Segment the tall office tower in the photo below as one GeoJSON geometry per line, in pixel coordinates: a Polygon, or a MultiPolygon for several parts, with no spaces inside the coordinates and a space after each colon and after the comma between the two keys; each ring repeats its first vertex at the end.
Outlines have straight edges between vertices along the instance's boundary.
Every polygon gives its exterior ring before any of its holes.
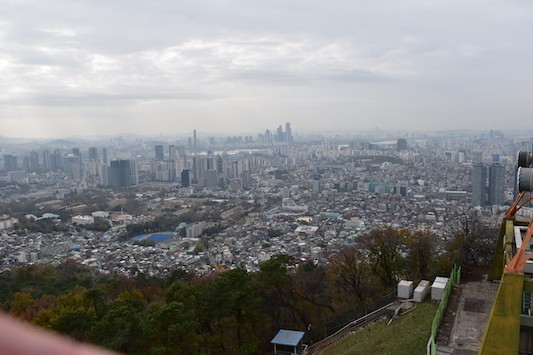
{"type": "Polygon", "coordinates": [[[289,122],[287,122],[286,125],[286,142],[290,144],[293,142],[293,138],[292,133],[291,126],[289,122]]]}
{"type": "Polygon", "coordinates": [[[137,167],[136,160],[132,159],[130,161],[130,165],[131,177],[132,185],[137,185],[139,184],[138,179],[138,172],[137,167]]]}
{"type": "Polygon", "coordinates": [[[88,152],[89,158],[89,159],[96,160],[98,159],[97,148],[95,147],[90,147],[88,152]]]}
{"type": "Polygon", "coordinates": [[[177,150],[175,145],[169,145],[169,159],[173,160],[177,158],[177,150]]]}
{"type": "Polygon", "coordinates": [[[135,161],[131,160],[112,160],[110,163],[108,176],[109,182],[109,186],[116,188],[127,187],[131,186],[137,183],[136,170],[135,161]]]}
{"type": "Polygon", "coordinates": [[[196,152],[197,146],[198,148],[197,143],[197,133],[195,129],[193,131],[193,148],[196,152]]]}
{"type": "Polygon", "coordinates": [[[30,170],[30,161],[28,156],[24,156],[23,159],[22,167],[24,171],[29,172],[30,170]]]}
{"type": "Polygon", "coordinates": [[[45,150],[42,152],[43,158],[43,167],[45,171],[47,171],[51,170],[51,157],[50,152],[49,150],[45,150]]]}
{"type": "Polygon", "coordinates": [[[63,157],[63,166],[64,172],[71,175],[72,179],[77,181],[81,180],[82,175],[81,164],[81,158],[78,156],[73,154],[69,154],[63,157]]]}
{"type": "Polygon", "coordinates": [[[107,164],[100,164],[99,167],[99,173],[100,181],[101,185],[108,186],[109,186],[109,168],[107,164]]]}
{"type": "Polygon", "coordinates": [[[18,169],[18,162],[17,157],[11,154],[5,154],[4,157],[4,170],[7,171],[14,171],[18,169]]]}
{"type": "Polygon", "coordinates": [[[284,140],[284,138],[283,129],[281,125],[277,128],[277,133],[276,138],[277,136],[276,140],[279,142],[283,142],[284,140]]]}
{"type": "Polygon", "coordinates": [[[29,170],[33,172],[35,172],[39,170],[39,154],[35,151],[31,151],[29,157],[29,170]]]}
{"type": "Polygon", "coordinates": [[[272,133],[271,131],[267,129],[265,132],[265,143],[269,144],[272,143],[272,133]]]}
{"type": "Polygon", "coordinates": [[[104,164],[108,164],[108,159],[107,148],[103,148],[102,151],[102,161],[104,164]]]}
{"type": "Polygon", "coordinates": [[[155,152],[155,159],[161,161],[165,160],[164,159],[164,156],[163,145],[156,145],[154,146],[155,152]]]}
{"type": "Polygon", "coordinates": [[[499,163],[493,163],[489,169],[489,205],[503,205],[504,192],[504,188],[505,178],[504,180],[505,168],[499,163]]]}
{"type": "Polygon", "coordinates": [[[61,154],[56,148],[51,155],[51,160],[50,158],[51,164],[51,170],[56,172],[62,169],[63,167],[63,163],[61,154]]]}
{"type": "Polygon", "coordinates": [[[487,176],[486,172],[486,168],[482,163],[478,163],[473,165],[472,172],[472,206],[482,206],[486,205],[486,180],[487,176]]]}
{"type": "Polygon", "coordinates": [[[181,186],[183,187],[187,187],[191,186],[191,173],[189,169],[184,169],[181,173],[181,186]]]}
{"type": "Polygon", "coordinates": [[[79,148],[72,148],[72,154],[77,156],[80,157],[81,157],[81,152],[79,148]]]}
{"type": "Polygon", "coordinates": [[[207,164],[207,160],[204,156],[198,155],[197,155],[193,157],[193,179],[194,183],[195,183],[202,186],[204,185],[204,174],[206,170],[207,164]]]}

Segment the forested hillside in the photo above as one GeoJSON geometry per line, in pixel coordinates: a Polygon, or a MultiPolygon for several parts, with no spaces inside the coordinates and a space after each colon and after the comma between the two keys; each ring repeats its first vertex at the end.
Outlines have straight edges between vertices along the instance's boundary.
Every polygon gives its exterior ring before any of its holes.
{"type": "Polygon", "coordinates": [[[319,340],[327,329],[360,310],[367,309],[393,290],[399,278],[418,280],[438,274],[446,275],[454,261],[464,266],[482,266],[489,263],[496,233],[475,219],[465,219],[455,228],[450,230],[449,238],[441,239],[430,233],[420,232],[413,233],[388,227],[374,230],[361,238],[359,243],[343,250],[332,258],[327,266],[316,265],[311,261],[294,260],[288,255],[279,255],[262,264],[259,273],[248,273],[243,269],[225,270],[219,269],[208,275],[196,276],[184,270],[177,270],[165,279],[150,278],[143,275],[133,278],[103,275],[69,260],[58,266],[39,264],[18,268],[0,274],[0,301],[4,310],[15,316],[42,327],[65,334],[78,340],[90,342],[125,353],[140,354],[178,354],[182,353],[237,354],[252,354],[269,352],[270,340],[280,327],[284,328],[306,330],[306,343],[319,340]]]}

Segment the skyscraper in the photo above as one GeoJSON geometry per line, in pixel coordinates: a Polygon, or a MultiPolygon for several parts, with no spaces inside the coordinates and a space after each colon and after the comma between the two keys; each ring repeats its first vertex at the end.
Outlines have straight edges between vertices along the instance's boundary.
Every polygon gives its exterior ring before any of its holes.
{"type": "Polygon", "coordinates": [[[197,134],[196,130],[193,130],[193,150],[196,151],[197,149],[197,134]]]}
{"type": "Polygon", "coordinates": [[[105,164],[109,163],[108,162],[107,148],[103,148],[102,151],[102,162],[105,164]]]}
{"type": "Polygon", "coordinates": [[[289,122],[287,122],[286,125],[286,131],[285,135],[286,141],[287,143],[292,144],[293,140],[291,126],[289,122]]]}
{"type": "Polygon", "coordinates": [[[164,156],[163,145],[155,145],[155,159],[161,161],[165,160],[164,159],[164,156]]]}
{"type": "Polygon", "coordinates": [[[63,164],[62,157],[61,153],[57,149],[52,152],[50,162],[51,166],[51,170],[53,171],[57,171],[62,169],[63,168],[63,164]]]}
{"type": "Polygon", "coordinates": [[[472,172],[472,206],[482,206],[486,205],[487,200],[486,199],[486,179],[487,177],[486,168],[482,163],[478,163],[473,165],[472,172]]]}
{"type": "Polygon", "coordinates": [[[276,136],[277,138],[275,139],[279,142],[283,142],[284,140],[284,138],[283,129],[281,125],[277,128],[276,136]]]}
{"type": "Polygon", "coordinates": [[[109,182],[109,186],[117,188],[128,187],[137,184],[136,170],[136,166],[135,161],[131,160],[112,160],[110,163],[108,176],[109,182]]]}
{"type": "Polygon", "coordinates": [[[175,145],[169,145],[169,159],[176,159],[177,155],[177,150],[175,145]]]}
{"type": "Polygon", "coordinates": [[[81,180],[82,174],[81,160],[80,156],[72,154],[69,154],[63,157],[63,164],[64,172],[70,174],[73,180],[77,180],[77,181],[81,180]]]}
{"type": "Polygon", "coordinates": [[[98,157],[97,152],[97,148],[95,147],[90,147],[89,150],[89,159],[97,160],[98,157]]]}
{"type": "Polygon", "coordinates": [[[45,150],[42,152],[43,158],[43,167],[45,171],[47,171],[51,170],[51,157],[50,152],[49,150],[45,150]]]}
{"type": "Polygon", "coordinates": [[[29,170],[35,172],[39,170],[39,154],[35,151],[31,151],[29,157],[29,170]]]}
{"type": "Polygon", "coordinates": [[[191,173],[189,169],[184,169],[181,173],[181,183],[182,187],[187,187],[191,186],[191,173]]]}
{"type": "Polygon", "coordinates": [[[17,157],[11,154],[5,154],[4,157],[4,170],[9,171],[14,171],[18,169],[18,161],[17,157]]]}
{"type": "Polygon", "coordinates": [[[504,195],[503,196],[504,186],[505,179],[504,181],[505,168],[501,164],[496,162],[491,165],[489,169],[489,205],[503,205],[503,201],[504,195]]]}
{"type": "Polygon", "coordinates": [[[81,157],[81,153],[80,149],[75,147],[76,148],[72,148],[72,154],[77,155],[75,156],[81,157]]]}

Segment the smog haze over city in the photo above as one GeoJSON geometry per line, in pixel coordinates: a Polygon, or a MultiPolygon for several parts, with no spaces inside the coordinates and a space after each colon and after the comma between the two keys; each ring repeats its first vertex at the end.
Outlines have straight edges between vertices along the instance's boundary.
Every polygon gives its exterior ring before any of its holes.
{"type": "Polygon", "coordinates": [[[108,354],[107,349],[126,354],[337,354],[533,353],[533,309],[531,245],[533,209],[533,89],[533,2],[524,1],[447,1],[187,0],[40,1],[4,0],[0,17],[0,324],[0,354],[108,354]]]}
{"type": "Polygon", "coordinates": [[[0,21],[0,84],[3,94],[0,100],[0,135],[7,137],[49,138],[53,137],[108,135],[127,133],[149,135],[190,133],[194,129],[212,134],[255,133],[289,120],[301,132],[342,132],[379,128],[423,131],[434,130],[505,128],[511,120],[532,129],[532,77],[533,49],[529,44],[533,27],[533,4],[526,1],[333,1],[210,1],[120,1],[104,2],[82,1],[8,1],[3,3],[0,21]]]}

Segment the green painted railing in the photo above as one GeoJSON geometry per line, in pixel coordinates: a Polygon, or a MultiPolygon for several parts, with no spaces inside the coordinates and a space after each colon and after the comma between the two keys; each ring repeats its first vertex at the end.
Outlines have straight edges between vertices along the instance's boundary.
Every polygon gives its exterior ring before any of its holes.
{"type": "Polygon", "coordinates": [[[435,340],[437,333],[438,329],[447,306],[448,301],[453,287],[459,284],[460,280],[461,268],[454,265],[454,266],[450,274],[449,280],[445,288],[443,296],[439,303],[439,306],[436,313],[432,323],[431,333],[430,338],[427,345],[427,355],[436,355],[436,345],[435,340]]]}

